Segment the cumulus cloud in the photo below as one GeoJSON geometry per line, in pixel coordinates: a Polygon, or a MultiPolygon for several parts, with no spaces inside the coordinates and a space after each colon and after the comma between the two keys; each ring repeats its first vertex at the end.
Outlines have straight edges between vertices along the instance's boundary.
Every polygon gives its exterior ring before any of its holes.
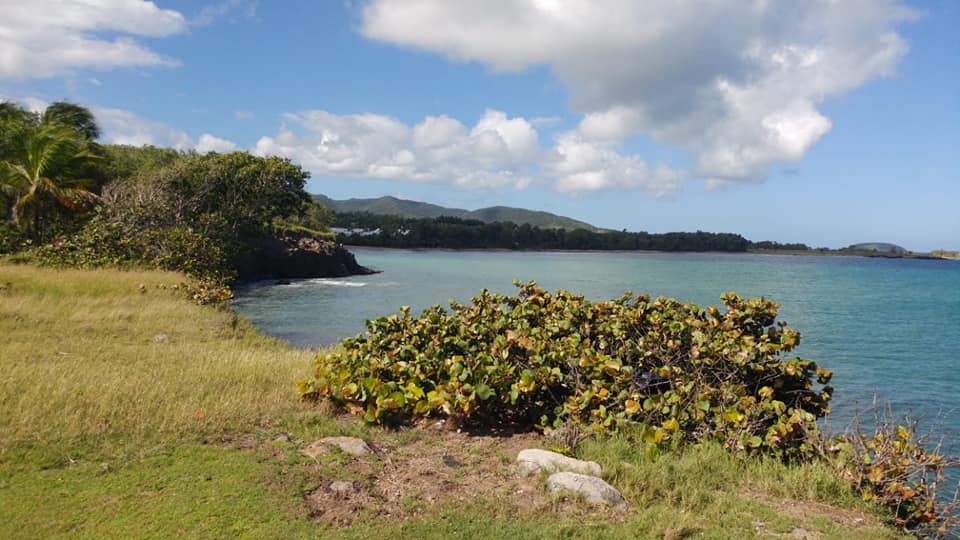
{"type": "Polygon", "coordinates": [[[281,155],[295,160],[317,175],[338,175],[419,182],[448,182],[465,188],[478,188],[511,186],[521,188],[531,184],[536,163],[542,153],[536,131],[528,121],[522,118],[511,118],[501,111],[487,110],[479,121],[470,128],[449,116],[429,116],[412,127],[392,117],[376,114],[337,115],[320,109],[299,113],[285,115],[286,126],[274,137],[262,137],[256,145],[255,152],[261,155],[281,155]]]}
{"type": "Polygon", "coordinates": [[[149,145],[174,148],[180,150],[192,149],[194,145],[192,138],[185,132],[164,123],[143,118],[130,111],[113,108],[91,108],[102,131],[101,139],[108,143],[138,146],[149,145]]]}
{"type": "MultiPolygon", "coordinates": [[[[363,8],[361,32],[369,38],[443,54],[457,61],[477,61],[497,70],[514,71],[545,64],[568,89],[572,109],[584,115],[577,131],[560,144],[590,140],[597,149],[644,133],[659,142],[686,149],[693,157],[693,175],[712,180],[712,185],[763,180],[772,164],[799,160],[833,125],[818,108],[825,99],[843,94],[874,78],[892,75],[909,46],[894,30],[897,24],[918,16],[898,0],[860,0],[795,2],[788,0],[718,0],[710,2],[676,2],[672,0],[500,0],[493,9],[489,4],[443,0],[373,0],[363,8]]],[[[591,180],[584,184],[603,184],[607,181],[591,180]]]]}
{"type": "MultiPolygon", "coordinates": [[[[513,188],[523,189],[535,183],[549,183],[560,192],[578,192],[608,189],[638,189],[658,197],[670,195],[685,183],[686,173],[661,165],[649,165],[639,157],[623,154],[615,142],[586,138],[576,130],[560,133],[549,148],[540,146],[538,133],[527,119],[488,109],[471,128],[446,115],[426,117],[416,125],[408,125],[388,116],[373,114],[339,115],[320,110],[284,114],[285,124],[274,137],[262,137],[251,151],[258,155],[278,155],[289,158],[318,176],[343,176],[427,183],[444,183],[467,189],[513,188]]],[[[91,109],[102,131],[101,140],[107,143],[137,146],[149,145],[202,153],[235,151],[239,146],[232,141],[205,132],[195,140],[185,131],[123,109],[95,107],[91,109]]],[[[34,110],[41,111],[49,104],[40,98],[27,97],[14,100],[34,110]]]]}
{"type": "Polygon", "coordinates": [[[195,148],[196,151],[202,154],[205,154],[209,152],[216,152],[221,153],[230,152],[236,149],[236,144],[231,141],[214,136],[210,134],[205,133],[200,136],[195,148]]]}
{"type": "Polygon", "coordinates": [[[0,0],[0,78],[41,78],[62,74],[78,68],[105,70],[122,67],[143,66],[175,66],[176,61],[159,54],[136,42],[134,36],[163,37],[186,30],[185,18],[177,11],[159,8],[151,1],[137,0],[0,0]]]}
{"type": "Polygon", "coordinates": [[[556,180],[555,189],[565,192],[593,191],[613,188],[628,189],[640,189],[658,197],[670,195],[680,187],[685,179],[685,173],[660,164],[651,168],[638,156],[624,155],[617,151],[612,143],[587,139],[577,132],[567,132],[558,136],[556,145],[550,157],[545,163],[546,171],[556,180]]]}
{"type": "Polygon", "coordinates": [[[576,131],[563,132],[557,136],[552,147],[541,147],[538,133],[531,120],[488,109],[476,123],[470,127],[449,116],[428,116],[415,125],[408,125],[388,116],[373,114],[340,115],[320,110],[284,115],[286,124],[275,137],[262,137],[253,151],[260,155],[281,155],[298,162],[317,176],[346,176],[416,182],[448,183],[463,188],[524,188],[534,183],[552,182],[555,189],[566,193],[606,189],[641,189],[655,196],[672,194],[685,181],[685,173],[660,165],[651,167],[640,157],[622,154],[616,142],[592,139],[576,131]]]}
{"type": "Polygon", "coordinates": [[[173,148],[181,151],[194,150],[200,153],[215,152],[229,152],[237,149],[237,144],[204,132],[195,143],[191,136],[184,131],[161,122],[144,118],[130,111],[112,108],[93,108],[92,111],[102,130],[101,139],[107,143],[140,146],[148,145],[173,148]]]}

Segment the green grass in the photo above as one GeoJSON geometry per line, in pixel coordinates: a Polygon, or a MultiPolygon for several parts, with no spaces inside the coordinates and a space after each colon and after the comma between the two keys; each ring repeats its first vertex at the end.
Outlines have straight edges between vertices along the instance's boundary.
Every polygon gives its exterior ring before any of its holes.
{"type": "MultiPolygon", "coordinates": [[[[378,514],[376,503],[342,527],[311,516],[303,495],[328,477],[374,482],[384,465],[379,460],[357,463],[336,452],[315,461],[299,454],[299,444],[273,440],[282,432],[307,442],[326,435],[358,435],[386,448],[433,443],[432,433],[415,430],[388,431],[366,427],[354,419],[333,417],[321,407],[301,403],[296,397],[296,381],[309,373],[313,354],[259,334],[229,311],[194,305],[171,287],[184,279],[173,273],[107,270],[87,271],[44,269],[0,263],[0,538],[371,538],[738,538],[787,534],[797,527],[821,533],[826,539],[894,537],[829,469],[817,466],[789,467],[773,461],[741,461],[713,446],[654,456],[625,438],[585,442],[579,453],[604,465],[606,479],[621,489],[631,505],[627,513],[590,510],[575,502],[544,502],[539,506],[519,507],[479,490],[466,501],[443,499],[428,505],[412,490],[402,504],[425,511],[402,518],[378,514]],[[864,515],[866,522],[851,522],[846,516],[864,515]]],[[[510,464],[481,452],[462,459],[471,464],[486,458],[505,468],[510,464]]]]}
{"type": "Polygon", "coordinates": [[[151,449],[135,461],[126,463],[81,459],[72,464],[46,469],[41,468],[5,479],[0,498],[4,519],[0,520],[0,538],[52,538],[60,536],[87,538],[169,538],[173,536],[209,538],[241,536],[252,538],[306,536],[312,529],[297,494],[289,491],[296,488],[269,474],[270,469],[252,454],[218,446],[185,443],[151,449]]]}

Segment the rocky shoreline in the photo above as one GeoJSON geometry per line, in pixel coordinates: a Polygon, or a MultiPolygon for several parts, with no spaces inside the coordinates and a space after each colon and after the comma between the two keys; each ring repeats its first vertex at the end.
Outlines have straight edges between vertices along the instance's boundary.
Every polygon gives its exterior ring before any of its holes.
{"type": "Polygon", "coordinates": [[[375,274],[380,271],[360,265],[353,254],[342,245],[332,240],[298,232],[285,232],[264,240],[249,254],[238,261],[237,268],[239,280],[243,282],[273,279],[279,280],[330,277],[340,277],[375,274]]]}

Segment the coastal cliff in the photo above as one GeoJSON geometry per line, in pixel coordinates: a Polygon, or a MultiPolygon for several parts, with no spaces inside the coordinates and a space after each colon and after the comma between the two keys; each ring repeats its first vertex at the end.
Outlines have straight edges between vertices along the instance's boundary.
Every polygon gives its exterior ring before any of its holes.
{"type": "Polygon", "coordinates": [[[297,232],[286,232],[266,238],[252,251],[237,262],[237,270],[240,281],[251,281],[269,279],[290,279],[328,277],[340,277],[373,274],[379,271],[360,265],[353,254],[341,245],[333,240],[297,232]]]}

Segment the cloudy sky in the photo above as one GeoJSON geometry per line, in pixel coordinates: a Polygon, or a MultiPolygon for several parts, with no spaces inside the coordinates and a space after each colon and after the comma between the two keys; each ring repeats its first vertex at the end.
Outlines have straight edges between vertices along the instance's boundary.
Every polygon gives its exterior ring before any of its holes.
{"type": "Polygon", "coordinates": [[[837,247],[860,241],[890,241],[918,250],[960,247],[960,2],[953,0],[485,0],[254,1],[0,0],[0,96],[35,108],[62,98],[91,107],[103,127],[105,142],[167,146],[204,152],[238,150],[287,156],[311,172],[310,190],[337,198],[391,195],[466,208],[503,204],[553,211],[609,228],[652,231],[695,230],[738,232],[754,240],[771,239],[837,247]]]}

